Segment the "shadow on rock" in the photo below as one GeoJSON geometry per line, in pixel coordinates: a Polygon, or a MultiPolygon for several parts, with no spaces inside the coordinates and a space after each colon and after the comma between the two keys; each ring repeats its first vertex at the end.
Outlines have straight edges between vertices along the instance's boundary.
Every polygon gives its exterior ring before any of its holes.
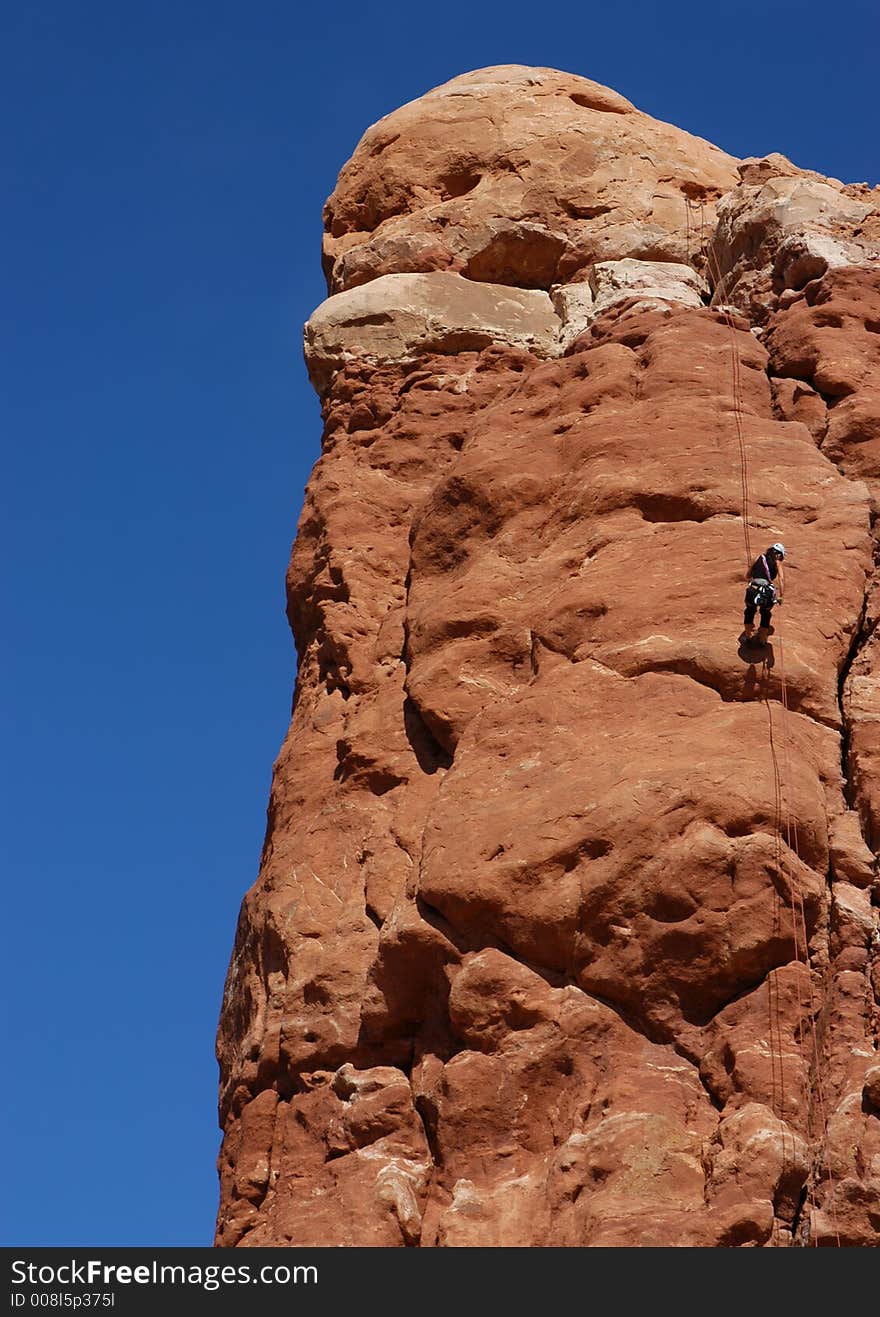
{"type": "Polygon", "coordinates": [[[768,671],[775,665],[775,657],[772,645],[768,642],[762,642],[740,635],[737,653],[742,662],[749,665],[745,678],[742,691],[742,699],[760,698],[762,693],[761,686],[768,671]]]}

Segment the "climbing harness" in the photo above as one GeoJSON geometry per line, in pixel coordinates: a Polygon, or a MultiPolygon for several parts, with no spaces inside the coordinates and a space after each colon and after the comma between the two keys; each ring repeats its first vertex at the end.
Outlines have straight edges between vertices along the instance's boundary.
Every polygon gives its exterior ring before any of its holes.
{"type": "Polygon", "coordinates": [[[754,605],[759,608],[772,607],[777,601],[776,589],[769,580],[755,578],[750,581],[747,591],[747,602],[750,607],[754,605]]]}

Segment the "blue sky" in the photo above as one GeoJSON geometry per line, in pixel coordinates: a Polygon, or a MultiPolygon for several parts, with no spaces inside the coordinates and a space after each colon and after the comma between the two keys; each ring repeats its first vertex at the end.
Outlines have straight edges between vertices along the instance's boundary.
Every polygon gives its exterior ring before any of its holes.
{"type": "Polygon", "coordinates": [[[300,325],[325,292],[319,262],[321,204],[364,128],[399,104],[467,69],[511,61],[568,69],[615,87],[644,109],[743,155],[780,150],[801,164],[850,181],[876,180],[876,4],[851,2],[836,26],[825,2],[602,3],[383,5],[155,0],[148,4],[44,2],[4,6],[0,20],[0,82],[5,130],[3,244],[4,654],[3,832],[6,875],[4,971],[4,1244],[208,1244],[216,1206],[215,1023],[241,895],[256,876],[272,762],[286,729],[296,656],[284,621],[283,576],[305,484],[319,448],[319,413],[301,362],[300,325]]]}

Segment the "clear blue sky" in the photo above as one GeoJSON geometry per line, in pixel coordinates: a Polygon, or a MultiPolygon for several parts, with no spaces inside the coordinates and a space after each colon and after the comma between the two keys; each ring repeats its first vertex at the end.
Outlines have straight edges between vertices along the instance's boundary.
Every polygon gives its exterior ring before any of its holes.
{"type": "Polygon", "coordinates": [[[849,0],[837,25],[826,0],[526,4],[300,3],[83,0],[5,4],[0,24],[4,134],[2,425],[5,458],[3,835],[6,864],[4,971],[4,1244],[197,1244],[210,1242],[216,1201],[215,1024],[240,898],[257,873],[271,765],[285,730],[296,659],[283,614],[283,575],[307,475],[319,449],[319,414],[300,359],[300,325],[324,293],[319,258],[321,204],[362,131],[386,111],[465,70],[508,61],[559,67],[611,84],[644,109],[743,155],[780,150],[799,163],[852,181],[877,180],[875,3],[849,0]]]}

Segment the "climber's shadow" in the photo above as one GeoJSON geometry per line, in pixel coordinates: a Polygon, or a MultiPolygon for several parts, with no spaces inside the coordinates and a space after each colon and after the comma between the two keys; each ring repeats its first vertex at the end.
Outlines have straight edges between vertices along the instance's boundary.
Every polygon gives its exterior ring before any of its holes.
{"type": "Polygon", "coordinates": [[[775,663],[775,658],[772,644],[740,635],[737,653],[741,661],[748,665],[743,687],[743,699],[755,698],[756,694],[760,694],[760,683],[775,663]]]}

